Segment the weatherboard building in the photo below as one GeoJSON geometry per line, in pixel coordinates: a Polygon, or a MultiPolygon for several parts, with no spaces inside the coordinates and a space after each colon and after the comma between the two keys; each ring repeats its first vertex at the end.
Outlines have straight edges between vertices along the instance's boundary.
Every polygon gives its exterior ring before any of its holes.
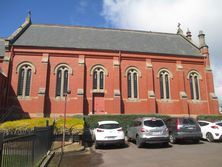
{"type": "Polygon", "coordinates": [[[208,47],[205,42],[205,36],[201,30],[198,36],[199,38],[199,45],[193,44],[189,30],[185,36],[179,26],[176,34],[128,30],[85,27],[53,25],[33,24],[29,15],[25,21],[12,35],[5,39],[0,39],[0,102],[1,108],[16,106],[33,117],[44,116],[57,116],[63,114],[65,107],[68,115],[81,114],[153,114],[152,113],[181,115],[218,114],[218,100],[214,92],[213,78],[209,58],[208,47]],[[71,94],[65,94],[69,89],[71,94]]]}

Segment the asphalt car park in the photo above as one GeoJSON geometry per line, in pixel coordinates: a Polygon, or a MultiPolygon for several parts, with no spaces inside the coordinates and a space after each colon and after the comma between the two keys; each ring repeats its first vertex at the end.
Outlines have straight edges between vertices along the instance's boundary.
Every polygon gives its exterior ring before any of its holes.
{"type": "Polygon", "coordinates": [[[79,167],[84,166],[88,166],[111,167],[155,167],[195,167],[199,166],[204,167],[221,167],[222,162],[221,153],[222,147],[222,143],[218,142],[210,143],[206,141],[201,141],[197,145],[192,142],[187,141],[176,144],[170,145],[166,147],[159,145],[146,145],[142,148],[137,148],[136,144],[132,142],[127,142],[125,147],[121,148],[114,146],[106,146],[96,150],[94,146],[90,147],[91,153],[86,155],[79,155],[71,158],[75,162],[79,167]]]}

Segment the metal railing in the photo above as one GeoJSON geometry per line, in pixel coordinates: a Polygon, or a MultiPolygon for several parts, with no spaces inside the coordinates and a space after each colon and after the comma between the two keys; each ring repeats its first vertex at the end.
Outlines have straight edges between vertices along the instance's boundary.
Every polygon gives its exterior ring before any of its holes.
{"type": "Polygon", "coordinates": [[[4,139],[3,134],[0,134],[0,166],[3,167],[29,167],[37,165],[50,149],[53,139],[53,126],[49,126],[47,127],[38,127],[34,128],[34,131],[30,134],[15,137],[7,138],[4,139]]]}

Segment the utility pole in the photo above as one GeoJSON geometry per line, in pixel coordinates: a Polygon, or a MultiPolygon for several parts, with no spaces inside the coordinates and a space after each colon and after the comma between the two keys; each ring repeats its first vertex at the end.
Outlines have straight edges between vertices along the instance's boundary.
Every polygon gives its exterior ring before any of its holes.
{"type": "Polygon", "coordinates": [[[66,120],[66,115],[67,101],[67,96],[72,92],[70,90],[66,90],[68,91],[64,93],[65,101],[64,113],[64,117],[63,120],[64,118],[63,127],[63,134],[62,145],[62,149],[61,147],[62,154],[64,152],[65,138],[65,134],[66,120]]]}

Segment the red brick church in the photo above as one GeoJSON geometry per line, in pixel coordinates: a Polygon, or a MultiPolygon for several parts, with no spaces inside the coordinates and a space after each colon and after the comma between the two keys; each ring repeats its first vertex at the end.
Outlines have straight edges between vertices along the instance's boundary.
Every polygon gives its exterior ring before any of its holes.
{"type": "Polygon", "coordinates": [[[205,36],[201,30],[198,36],[200,44],[196,45],[193,41],[189,30],[185,35],[178,25],[177,34],[132,30],[99,28],[55,25],[32,24],[30,16],[28,16],[23,24],[11,35],[8,38],[0,40],[0,104],[1,108],[16,106],[33,117],[52,116],[62,115],[66,106],[67,115],[82,114],[151,114],[155,113],[160,114],[179,114],[184,115],[189,114],[193,115],[206,114],[218,114],[218,100],[214,92],[213,78],[210,66],[208,47],[205,41],[205,36]]]}

